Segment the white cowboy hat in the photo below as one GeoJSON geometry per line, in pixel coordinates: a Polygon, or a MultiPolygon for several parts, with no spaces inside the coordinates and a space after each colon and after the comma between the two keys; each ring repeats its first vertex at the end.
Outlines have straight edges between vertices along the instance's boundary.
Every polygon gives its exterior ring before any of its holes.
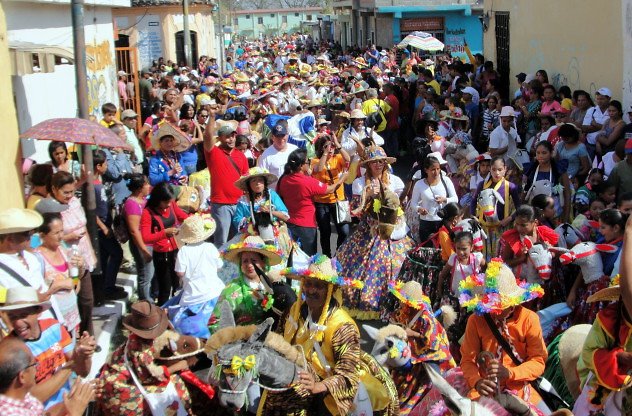
{"type": "Polygon", "coordinates": [[[39,301],[38,293],[33,287],[27,286],[18,286],[7,289],[6,298],[4,305],[0,307],[0,311],[6,311],[24,309],[35,307],[40,307],[42,311],[49,309],[51,305],[50,301],[39,301]]]}
{"type": "Polygon", "coordinates": [[[0,235],[7,234],[19,233],[36,229],[43,224],[43,217],[37,212],[33,210],[20,208],[10,208],[0,212],[0,235]]]}
{"type": "Polygon", "coordinates": [[[515,111],[513,107],[511,106],[505,106],[501,108],[500,118],[501,117],[515,117],[515,111]]]}

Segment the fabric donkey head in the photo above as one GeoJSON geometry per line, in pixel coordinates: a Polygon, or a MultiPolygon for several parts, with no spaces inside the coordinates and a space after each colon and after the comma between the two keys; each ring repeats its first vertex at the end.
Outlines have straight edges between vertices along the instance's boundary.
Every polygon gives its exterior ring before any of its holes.
{"type": "Polygon", "coordinates": [[[403,367],[408,365],[411,360],[411,350],[408,342],[408,338],[405,330],[401,327],[396,325],[391,324],[379,329],[366,325],[362,325],[365,330],[368,334],[375,342],[371,354],[379,364],[387,368],[392,369],[403,367]]]}
{"type": "Polygon", "coordinates": [[[499,221],[498,215],[497,204],[499,203],[504,204],[505,202],[502,196],[495,189],[489,188],[481,191],[479,195],[477,203],[479,209],[481,213],[481,218],[483,222],[494,223],[499,221]]]}
{"type": "Polygon", "coordinates": [[[564,249],[556,248],[563,253],[560,257],[560,261],[564,265],[572,263],[579,265],[581,269],[583,277],[585,283],[590,283],[597,280],[603,276],[603,264],[600,252],[613,253],[617,251],[618,247],[610,244],[597,244],[593,242],[582,242],[577,244],[571,249],[564,249]]]}
{"type": "Polygon", "coordinates": [[[473,251],[482,251],[484,247],[485,241],[487,238],[486,234],[478,220],[474,218],[460,220],[453,229],[454,233],[463,232],[468,232],[472,233],[473,239],[473,251]]]}

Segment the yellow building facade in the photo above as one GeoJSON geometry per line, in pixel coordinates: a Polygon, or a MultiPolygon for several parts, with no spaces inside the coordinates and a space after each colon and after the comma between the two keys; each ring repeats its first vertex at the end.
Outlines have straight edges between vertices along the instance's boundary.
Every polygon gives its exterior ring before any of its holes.
{"type": "Polygon", "coordinates": [[[509,91],[513,93],[518,87],[515,75],[521,72],[533,74],[540,69],[546,70],[551,83],[557,87],[567,84],[572,90],[583,89],[593,94],[600,87],[609,87],[613,93],[613,99],[622,100],[625,108],[629,108],[632,100],[632,50],[632,0],[620,0],[595,1],[587,0],[560,0],[553,2],[546,0],[485,0],[482,21],[487,28],[484,33],[484,54],[486,59],[496,62],[500,73],[504,69],[509,75],[509,91]]]}

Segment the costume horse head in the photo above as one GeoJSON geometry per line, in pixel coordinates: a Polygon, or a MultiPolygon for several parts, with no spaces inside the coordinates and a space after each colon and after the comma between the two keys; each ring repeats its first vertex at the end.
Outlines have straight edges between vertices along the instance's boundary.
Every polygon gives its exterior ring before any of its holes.
{"type": "Polygon", "coordinates": [[[521,238],[522,242],[528,250],[527,255],[528,260],[523,266],[520,271],[520,278],[527,280],[529,282],[537,282],[538,278],[542,280],[549,280],[551,276],[553,255],[549,249],[540,243],[533,244],[529,238],[521,238]]]}
{"type": "Polygon", "coordinates": [[[361,325],[364,329],[375,342],[371,354],[379,364],[389,369],[404,367],[410,364],[412,355],[406,332],[402,327],[391,324],[379,329],[366,325],[361,325]]]}
{"type": "Polygon", "coordinates": [[[564,265],[572,263],[579,265],[581,269],[583,277],[585,283],[590,283],[597,280],[603,276],[603,263],[599,252],[613,253],[617,251],[618,247],[610,244],[597,244],[593,242],[582,242],[577,244],[571,249],[553,248],[563,253],[560,257],[560,261],[564,265]]]}
{"type": "Polygon", "coordinates": [[[482,219],[484,222],[495,223],[499,221],[498,216],[497,204],[499,203],[504,204],[505,202],[502,196],[495,189],[489,188],[481,191],[479,195],[477,203],[478,207],[481,211],[482,215],[482,219]]]}
{"type": "Polygon", "coordinates": [[[220,404],[225,407],[237,410],[246,405],[248,390],[252,383],[257,384],[263,388],[273,391],[280,391],[288,389],[298,381],[298,372],[304,365],[304,357],[298,350],[285,342],[281,336],[269,331],[273,323],[273,318],[268,318],[260,325],[236,326],[230,307],[226,301],[221,306],[220,329],[206,342],[205,351],[213,361],[208,377],[209,382],[216,387],[220,404]]]}
{"type": "Polygon", "coordinates": [[[468,232],[472,233],[473,239],[473,249],[476,251],[482,251],[484,247],[485,240],[488,238],[480,223],[476,218],[470,218],[468,219],[463,219],[457,223],[453,230],[455,233],[460,232],[468,232]]]}
{"type": "Polygon", "coordinates": [[[555,228],[555,232],[559,235],[559,240],[558,245],[561,247],[566,248],[575,246],[578,243],[584,238],[582,234],[577,228],[572,225],[567,223],[564,223],[555,228]]]}

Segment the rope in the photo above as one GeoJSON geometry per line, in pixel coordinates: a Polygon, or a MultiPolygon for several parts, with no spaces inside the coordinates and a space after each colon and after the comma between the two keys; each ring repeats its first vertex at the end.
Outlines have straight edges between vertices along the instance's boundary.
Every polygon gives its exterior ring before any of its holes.
{"type": "Polygon", "coordinates": [[[407,259],[413,263],[413,264],[423,266],[426,268],[434,269],[439,270],[443,268],[439,266],[435,266],[424,263],[419,262],[413,259],[409,254],[410,253],[406,253],[406,255],[407,259]]]}

